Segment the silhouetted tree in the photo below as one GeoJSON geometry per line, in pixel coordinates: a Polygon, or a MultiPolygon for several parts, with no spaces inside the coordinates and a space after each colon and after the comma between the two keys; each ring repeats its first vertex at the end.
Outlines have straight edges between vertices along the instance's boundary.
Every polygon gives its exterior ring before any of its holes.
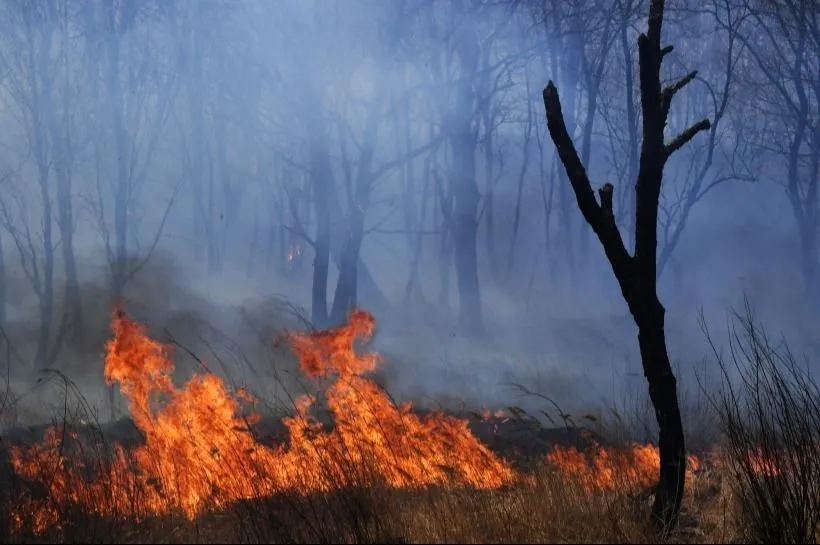
{"type": "Polygon", "coordinates": [[[710,122],[705,119],[691,126],[667,144],[664,140],[664,131],[672,100],[676,93],[695,78],[697,73],[693,72],[666,88],[661,87],[660,70],[663,57],[672,51],[672,46],[660,47],[664,7],[664,0],[652,0],[649,10],[648,32],[639,36],[639,71],[643,136],[636,187],[635,226],[635,248],[632,256],[627,250],[615,221],[613,209],[613,186],[607,182],[599,191],[600,203],[596,201],[587,173],[566,127],[557,90],[551,80],[543,91],[548,129],[567,174],[581,212],[600,240],[639,331],[638,336],[643,367],[659,428],[660,478],[652,511],[653,519],[664,532],[675,526],[680,509],[683,495],[686,469],[685,442],[677,394],[676,379],[670,364],[664,331],[665,310],[657,295],[657,238],[658,208],[664,167],[670,156],[700,132],[710,129],[710,122]]]}

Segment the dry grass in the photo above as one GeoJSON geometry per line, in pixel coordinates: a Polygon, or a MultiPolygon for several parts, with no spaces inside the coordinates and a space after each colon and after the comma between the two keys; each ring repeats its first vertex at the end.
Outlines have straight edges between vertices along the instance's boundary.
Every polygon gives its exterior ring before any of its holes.
{"type": "MultiPolygon", "coordinates": [[[[652,490],[622,480],[609,489],[594,489],[542,461],[530,466],[526,482],[491,491],[460,489],[395,490],[372,484],[372,479],[360,479],[371,484],[308,497],[284,494],[232,504],[189,521],[183,516],[161,516],[138,521],[121,505],[117,517],[100,517],[76,506],[56,505],[62,523],[41,533],[13,528],[11,514],[20,513],[24,500],[49,503],[44,487],[22,481],[13,473],[5,456],[0,460],[0,536],[1,542],[170,543],[532,543],[538,542],[657,543],[648,521],[652,490]]],[[[710,394],[711,407],[723,435],[689,480],[679,529],[669,536],[669,542],[694,543],[817,543],[820,514],[820,390],[783,346],[773,346],[749,314],[738,317],[730,358],[715,354],[724,376],[723,386],[710,394]],[[777,467],[775,476],[750,457],[748,452],[757,452],[777,467]]],[[[104,469],[108,450],[103,434],[96,434],[92,452],[83,453],[104,469]]],[[[55,467],[54,476],[81,480],[83,473],[55,467]]],[[[80,413],[65,410],[62,421],[78,418],[80,413]]]]}
{"type": "MultiPolygon", "coordinates": [[[[153,542],[186,543],[200,542],[307,543],[523,543],[568,542],[651,543],[655,540],[644,522],[650,500],[619,492],[591,493],[543,468],[536,475],[535,483],[496,491],[450,490],[404,491],[372,488],[343,491],[310,497],[283,496],[238,504],[190,522],[183,517],[160,517],[137,523],[126,518],[115,522],[93,517],[87,513],[67,511],[61,514],[68,522],[58,530],[54,529],[38,536],[23,533],[7,536],[3,542],[112,542],[134,543],[153,542]]],[[[675,536],[680,541],[717,542],[701,531],[693,532],[691,523],[675,536]]],[[[692,496],[690,506],[706,498],[692,496]]]]}
{"type": "MultiPolygon", "coordinates": [[[[128,543],[151,542],[184,543],[200,542],[287,543],[495,543],[576,542],[649,543],[656,541],[646,521],[652,495],[640,486],[623,478],[610,489],[590,489],[588,484],[541,462],[528,472],[528,481],[499,490],[482,491],[463,489],[396,490],[378,486],[366,486],[311,496],[284,495],[238,503],[189,521],[180,515],[149,518],[138,522],[120,506],[120,517],[98,517],[78,507],[53,503],[43,488],[22,481],[5,468],[2,542],[119,542],[128,543]],[[12,532],[8,515],[19,511],[24,499],[56,509],[62,524],[37,535],[29,528],[12,532]]],[[[725,542],[738,536],[734,522],[728,483],[730,474],[715,464],[707,464],[690,481],[681,527],[670,539],[682,542],[725,542]]],[[[73,479],[79,489],[84,473],[55,468],[53,477],[73,479]]],[[[103,447],[84,455],[100,461],[106,458],[103,447]]],[[[75,448],[65,444],[65,452],[75,448]]]]}

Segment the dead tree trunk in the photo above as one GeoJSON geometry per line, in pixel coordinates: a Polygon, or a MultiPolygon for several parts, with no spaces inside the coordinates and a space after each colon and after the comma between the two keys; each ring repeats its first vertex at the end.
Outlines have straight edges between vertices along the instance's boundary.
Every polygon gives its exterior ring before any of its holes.
{"type": "Polygon", "coordinates": [[[598,191],[600,203],[596,201],[588,176],[566,127],[557,90],[551,80],[543,91],[548,129],[567,174],[581,212],[601,242],[638,329],[638,337],[643,368],[659,428],[660,476],[652,512],[653,520],[665,534],[677,521],[683,496],[686,466],[685,443],[677,395],[676,380],[670,364],[665,338],[664,323],[665,310],[657,295],[657,226],[658,206],[664,166],[669,156],[688,142],[699,132],[710,129],[710,122],[705,119],[692,126],[668,144],[664,143],[664,128],[673,96],[696,76],[695,71],[669,87],[661,89],[660,70],[662,58],[673,50],[671,46],[661,48],[660,40],[664,6],[664,0],[652,0],[649,15],[648,32],[638,38],[640,84],[643,119],[643,139],[636,187],[635,248],[633,256],[629,254],[616,224],[613,209],[613,186],[607,183],[598,191]]]}

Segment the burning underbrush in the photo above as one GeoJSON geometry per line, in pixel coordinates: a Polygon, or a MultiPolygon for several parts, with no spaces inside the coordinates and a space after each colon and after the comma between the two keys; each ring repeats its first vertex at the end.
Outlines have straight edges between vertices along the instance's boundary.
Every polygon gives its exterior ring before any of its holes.
{"type": "MultiPolygon", "coordinates": [[[[410,403],[398,405],[368,376],[381,363],[378,354],[358,352],[357,342],[368,342],[376,326],[372,315],[356,309],[347,324],[327,331],[289,334],[288,341],[299,360],[302,372],[322,385],[321,399],[306,394],[295,399],[293,413],[280,418],[260,417],[253,398],[243,389],[230,390],[216,374],[193,375],[181,388],[172,383],[173,364],[167,347],[147,336],[145,328],[116,310],[112,322],[113,336],[106,346],[104,373],[107,382],[118,385],[127,402],[132,419],[106,426],[60,424],[46,429],[38,440],[4,440],[7,467],[1,469],[8,535],[17,540],[25,536],[65,540],[110,540],[189,541],[205,527],[211,537],[232,530],[220,539],[264,542],[391,541],[397,536],[422,536],[418,540],[452,541],[504,531],[502,535],[476,540],[529,541],[547,535],[576,539],[578,527],[588,525],[588,540],[607,540],[615,530],[622,540],[641,540],[641,519],[659,468],[658,450],[648,444],[614,448],[583,430],[572,428],[548,430],[500,411],[463,415],[415,411],[410,403]],[[617,528],[591,531],[601,512],[612,512],[618,505],[617,528]],[[550,517],[541,519],[521,515],[550,502],[550,517]],[[163,538],[149,537],[162,530],[163,538]]],[[[716,464],[690,456],[688,467],[691,494],[708,491],[705,501],[718,502],[721,496],[701,482],[715,471],[716,464]]]]}

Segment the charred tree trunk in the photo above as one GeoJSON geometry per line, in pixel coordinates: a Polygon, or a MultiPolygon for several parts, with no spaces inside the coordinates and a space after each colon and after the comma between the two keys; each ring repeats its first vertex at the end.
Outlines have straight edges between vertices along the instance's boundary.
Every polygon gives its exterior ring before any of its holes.
{"type": "Polygon", "coordinates": [[[672,47],[661,48],[661,34],[664,0],[652,0],[649,15],[648,32],[639,36],[639,66],[643,124],[643,139],[636,187],[635,240],[634,255],[629,254],[616,224],[613,209],[613,186],[607,183],[599,191],[600,203],[596,201],[587,173],[565,125],[558,93],[553,83],[549,82],[543,93],[548,129],[567,174],[580,211],[597,236],[603,247],[639,331],[638,337],[643,368],[659,428],[660,476],[651,516],[661,532],[666,533],[676,524],[683,496],[686,466],[684,434],[677,396],[676,381],[669,359],[664,330],[665,309],[657,297],[657,230],[658,208],[664,166],[669,156],[688,142],[699,132],[710,129],[710,122],[705,119],[692,126],[667,144],[664,140],[664,129],[672,98],[682,88],[694,79],[696,73],[692,73],[668,87],[661,89],[660,70],[662,58],[672,51],[672,47]]]}
{"type": "MultiPolygon", "coordinates": [[[[370,205],[371,192],[373,180],[372,168],[379,131],[381,112],[380,104],[372,101],[368,108],[361,148],[361,153],[357,162],[355,183],[355,187],[348,200],[349,231],[339,261],[339,275],[331,315],[331,324],[342,324],[357,304],[358,288],[358,266],[361,261],[360,252],[365,232],[364,225],[367,211],[370,205]]],[[[381,90],[377,88],[376,96],[381,95],[381,90]]]]}

